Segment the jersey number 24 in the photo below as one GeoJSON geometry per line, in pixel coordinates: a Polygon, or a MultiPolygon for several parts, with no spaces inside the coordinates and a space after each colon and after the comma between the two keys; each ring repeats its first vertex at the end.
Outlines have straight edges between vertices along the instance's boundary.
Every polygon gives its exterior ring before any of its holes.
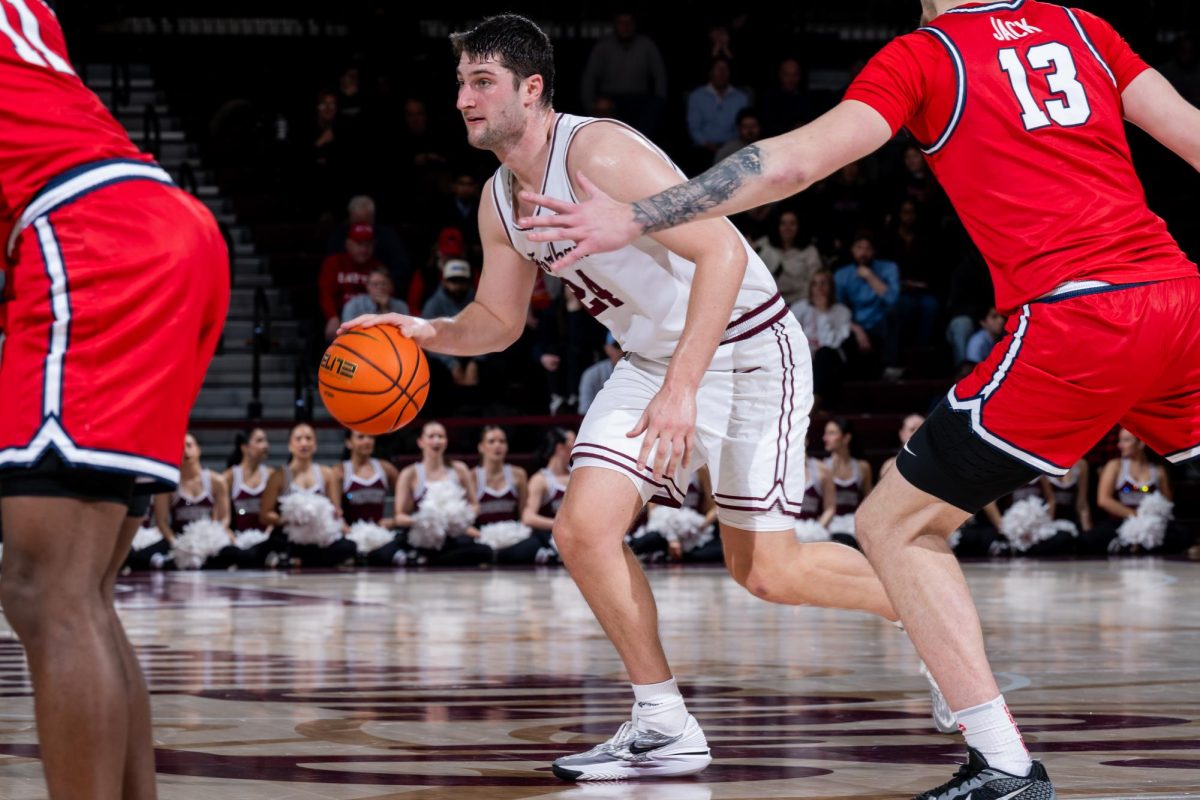
{"type": "Polygon", "coordinates": [[[999,51],[1000,68],[1007,74],[1016,97],[1022,108],[1021,118],[1026,130],[1033,131],[1056,124],[1063,127],[1073,127],[1085,124],[1091,117],[1091,108],[1083,85],[1078,79],[1078,73],[1071,50],[1061,43],[1050,42],[1028,48],[1023,61],[1016,48],[1006,48],[999,51]],[[1035,71],[1044,72],[1050,92],[1054,95],[1039,105],[1030,88],[1030,79],[1024,61],[1035,71]]]}

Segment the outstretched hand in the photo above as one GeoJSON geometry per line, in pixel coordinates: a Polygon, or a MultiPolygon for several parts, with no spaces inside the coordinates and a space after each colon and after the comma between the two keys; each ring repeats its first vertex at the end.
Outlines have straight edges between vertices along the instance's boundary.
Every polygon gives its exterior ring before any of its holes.
{"type": "Polygon", "coordinates": [[[579,203],[572,203],[523,190],[519,196],[525,202],[535,204],[552,211],[553,215],[520,217],[516,224],[524,229],[533,229],[528,238],[532,242],[574,241],[576,246],[549,266],[555,272],[559,272],[589,255],[617,250],[635,241],[643,232],[642,226],[636,221],[632,204],[617,201],[605,193],[580,172],[577,176],[578,187],[588,196],[579,203]]]}
{"type": "Polygon", "coordinates": [[[419,343],[429,339],[435,335],[435,328],[426,320],[398,313],[386,313],[384,314],[365,314],[342,323],[337,330],[338,335],[357,329],[363,329],[383,325],[389,325],[399,328],[403,335],[419,343]]]}

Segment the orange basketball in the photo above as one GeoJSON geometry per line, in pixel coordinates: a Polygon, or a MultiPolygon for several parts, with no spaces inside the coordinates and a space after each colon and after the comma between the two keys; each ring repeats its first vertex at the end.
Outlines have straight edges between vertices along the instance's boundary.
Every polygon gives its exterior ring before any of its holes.
{"type": "Polygon", "coordinates": [[[379,435],[394,431],[408,423],[419,413],[428,395],[430,377],[428,359],[418,345],[393,326],[385,325],[349,331],[337,337],[322,356],[319,372],[319,391],[326,408],[342,425],[364,434],[379,435]]]}

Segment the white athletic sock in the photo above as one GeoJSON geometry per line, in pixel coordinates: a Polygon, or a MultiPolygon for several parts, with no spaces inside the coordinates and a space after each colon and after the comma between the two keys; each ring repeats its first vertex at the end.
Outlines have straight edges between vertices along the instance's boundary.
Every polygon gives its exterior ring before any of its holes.
{"type": "Polygon", "coordinates": [[[969,746],[978,750],[992,767],[1017,776],[1024,776],[1029,773],[1032,763],[1019,731],[1010,713],[1002,695],[989,702],[956,712],[959,725],[969,746]]]}
{"type": "Polygon", "coordinates": [[[632,716],[636,730],[653,731],[670,736],[681,734],[687,722],[688,712],[675,680],[672,678],[664,682],[643,685],[631,684],[635,695],[632,716]]]}

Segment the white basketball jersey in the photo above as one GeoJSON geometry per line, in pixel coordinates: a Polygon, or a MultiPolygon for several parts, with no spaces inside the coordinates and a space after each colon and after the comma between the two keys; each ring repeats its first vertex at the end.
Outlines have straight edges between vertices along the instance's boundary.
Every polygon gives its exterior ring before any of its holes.
{"type": "MultiPolygon", "coordinates": [[[[672,357],[684,328],[695,265],[672,252],[649,236],[643,236],[628,246],[611,253],[592,254],[557,275],[595,318],[611,331],[623,350],[649,359],[662,360],[672,357]]],[[[766,328],[787,311],[773,279],[758,255],[742,237],[748,261],[745,275],[723,343],[740,340],[766,328]]],[[[567,155],[574,137],[585,126],[598,122],[622,125],[644,142],[646,147],[669,163],[681,177],[686,177],[661,150],[631,128],[613,120],[558,114],[552,135],[550,153],[541,194],[563,200],[578,203],[568,179],[567,155]]],[[[512,245],[517,251],[547,272],[549,263],[574,247],[572,242],[530,243],[526,231],[515,226],[515,179],[505,166],[499,167],[492,182],[493,199],[512,245]]],[[[538,207],[535,215],[551,215],[552,211],[538,207]]]]}

